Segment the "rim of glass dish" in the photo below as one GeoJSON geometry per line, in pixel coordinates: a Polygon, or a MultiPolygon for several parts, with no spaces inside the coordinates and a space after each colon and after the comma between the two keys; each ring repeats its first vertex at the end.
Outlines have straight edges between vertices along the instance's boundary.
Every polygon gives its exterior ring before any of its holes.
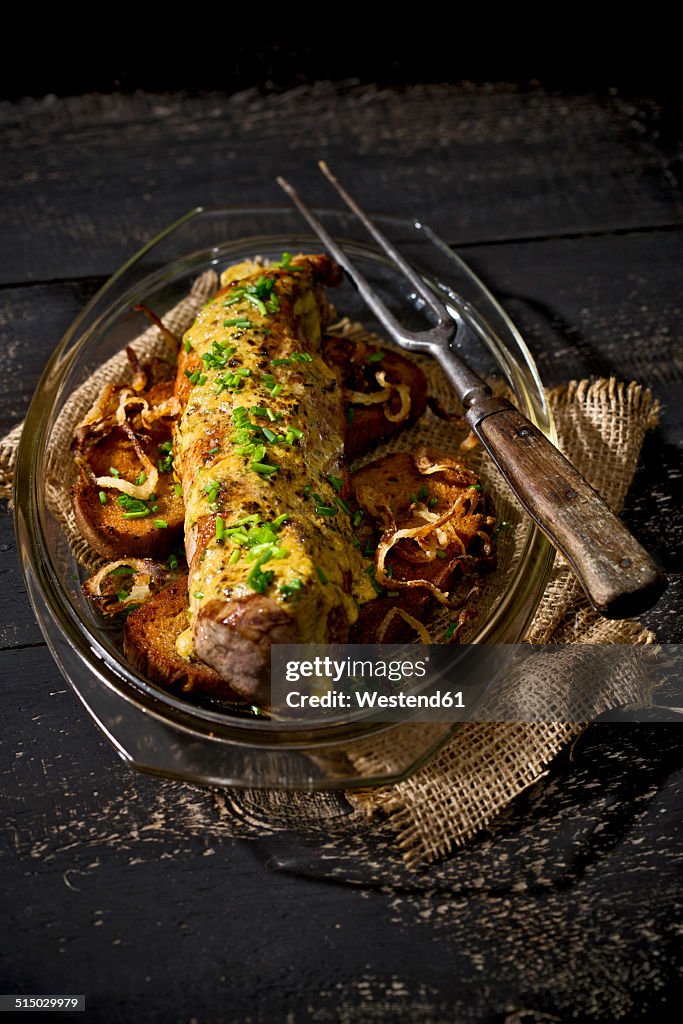
{"type": "MultiPolygon", "coordinates": [[[[194,218],[214,214],[237,217],[252,214],[260,216],[291,214],[289,207],[245,205],[194,208],[156,235],[110,276],[72,322],[50,358],[36,388],[25,423],[36,428],[23,431],[18,453],[15,481],[15,517],[18,537],[29,534],[28,550],[22,550],[22,567],[25,574],[27,560],[54,619],[87,664],[95,655],[98,676],[107,667],[107,683],[125,699],[165,722],[171,710],[175,725],[193,733],[210,731],[216,739],[283,748],[339,743],[395,727],[396,723],[317,724],[306,729],[299,724],[240,718],[192,705],[148,682],[118,655],[113,655],[83,621],[62,588],[39,516],[32,514],[41,507],[36,492],[38,463],[44,454],[47,421],[66,373],[94,330],[99,329],[105,313],[92,322],[64,359],[63,354],[91,313],[121,279],[153,249],[194,218]],[[20,529],[19,518],[24,512],[24,523],[20,529]]],[[[469,265],[422,221],[379,215],[372,218],[380,225],[409,229],[416,241],[435,246],[446,260],[455,264],[493,306],[516,343],[522,359],[493,333],[493,353],[501,366],[514,365],[526,412],[544,432],[554,439],[554,429],[538,371],[529,349],[510,317],[469,265]],[[529,374],[536,389],[533,396],[524,384],[524,371],[529,374]],[[546,421],[538,420],[536,402],[546,421]]],[[[526,604],[525,624],[531,619],[547,581],[555,553],[537,525],[531,524],[506,593],[471,642],[490,643],[513,604],[522,601],[526,604]],[[531,555],[538,570],[534,573],[523,572],[531,555]]],[[[156,272],[146,274],[135,283],[138,288],[183,261],[205,252],[220,253],[221,245],[175,257],[156,272]]],[[[245,247],[253,239],[273,241],[281,235],[264,234],[238,237],[225,244],[230,247],[245,247]]],[[[348,211],[329,208],[316,210],[320,217],[348,217],[348,211]]],[[[315,236],[301,230],[298,236],[318,250],[322,246],[315,236]]],[[[367,249],[366,256],[380,256],[377,250],[367,249]]],[[[364,245],[353,240],[349,243],[363,250],[364,245]]],[[[115,304],[122,305],[125,294],[115,304]]]]}

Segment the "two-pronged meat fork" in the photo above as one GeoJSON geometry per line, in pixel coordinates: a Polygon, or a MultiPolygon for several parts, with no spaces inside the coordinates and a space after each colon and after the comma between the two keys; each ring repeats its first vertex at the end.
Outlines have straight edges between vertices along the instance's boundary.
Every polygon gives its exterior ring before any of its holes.
{"type": "Polygon", "coordinates": [[[385,330],[401,348],[430,355],[438,361],[461,400],[469,425],[479,438],[525,509],[572,565],[594,608],[607,618],[625,618],[649,608],[666,588],[666,581],[654,562],[589,484],[548,439],[507,400],[493,395],[489,386],[455,354],[472,333],[479,340],[490,330],[473,307],[463,300],[453,302],[455,312],[449,311],[385,236],[376,227],[323,162],[320,169],[391,260],[402,271],[435,319],[433,326],[419,333],[404,329],[293,187],[283,177],[277,179],[331,254],[348,275],[385,330]]]}

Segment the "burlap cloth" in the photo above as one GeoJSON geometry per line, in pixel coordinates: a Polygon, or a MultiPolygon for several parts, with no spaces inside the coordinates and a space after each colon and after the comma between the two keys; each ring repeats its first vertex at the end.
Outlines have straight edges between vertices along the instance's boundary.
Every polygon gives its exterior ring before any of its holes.
{"type": "MultiPolygon", "coordinates": [[[[350,803],[362,813],[388,816],[408,862],[436,860],[472,836],[545,772],[550,762],[584,727],[576,724],[548,724],[470,723],[463,725],[431,761],[405,781],[389,786],[347,793],[350,803]]],[[[620,510],[635,471],[644,436],[657,422],[659,405],[642,386],[604,380],[571,382],[548,393],[560,447],[616,512],[620,510]]],[[[525,640],[538,644],[640,644],[653,642],[653,636],[634,621],[607,622],[592,611],[578,582],[562,559],[558,558],[525,640]]],[[[92,569],[99,561],[77,535],[68,499],[68,486],[73,474],[67,449],[74,427],[106,382],[125,379],[127,361],[122,352],[80,385],[51,432],[51,470],[47,482],[50,507],[63,526],[81,563],[92,569]]],[[[380,773],[394,762],[396,741],[391,732],[346,752],[360,773],[380,773]]],[[[210,273],[197,281],[191,295],[164,316],[166,324],[175,331],[185,330],[216,285],[210,273]]],[[[10,497],[21,423],[0,441],[0,497],[10,497]]],[[[519,523],[522,513],[486,465],[487,485],[494,493],[499,516],[519,523]]],[[[428,443],[437,432],[443,449],[443,424],[417,424],[418,435],[395,440],[390,447],[409,449],[417,443],[428,443]]],[[[166,346],[156,328],[149,328],[133,345],[141,356],[162,355],[166,346]]],[[[598,702],[598,710],[618,706],[626,700],[618,685],[606,680],[598,702]]],[[[447,401],[451,395],[436,366],[426,361],[431,391],[447,401]]],[[[508,537],[501,533],[501,545],[515,543],[513,530],[508,537]]],[[[355,327],[343,322],[338,333],[354,333],[355,327]]],[[[449,447],[458,451],[458,439],[449,447]]],[[[500,578],[491,585],[501,588],[500,578]]]]}

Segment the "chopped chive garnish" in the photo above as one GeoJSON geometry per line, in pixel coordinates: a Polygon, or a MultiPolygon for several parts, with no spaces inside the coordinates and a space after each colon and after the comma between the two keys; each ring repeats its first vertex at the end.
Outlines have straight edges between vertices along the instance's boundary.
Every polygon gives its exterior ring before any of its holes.
{"type": "Polygon", "coordinates": [[[220,450],[220,446],[216,446],[209,451],[208,454],[211,455],[217,454],[220,450]]]}
{"type": "Polygon", "coordinates": [[[259,462],[253,462],[249,465],[251,469],[256,472],[263,475],[270,475],[278,471],[280,467],[276,465],[270,465],[259,462]]]}
{"type": "Polygon", "coordinates": [[[223,539],[225,525],[224,521],[221,516],[217,516],[216,521],[215,531],[216,539],[219,541],[223,539]]]}
{"type": "Polygon", "coordinates": [[[168,527],[168,522],[162,519],[155,519],[153,524],[155,528],[160,529],[164,529],[168,527]]]}
{"type": "Polygon", "coordinates": [[[312,486],[311,484],[307,484],[304,488],[302,493],[304,498],[309,498],[312,492],[312,486]]]}
{"type": "Polygon", "coordinates": [[[352,521],[352,525],[355,527],[359,526],[362,520],[364,514],[363,510],[357,510],[354,514],[352,521]]]}
{"type": "Polygon", "coordinates": [[[273,571],[262,571],[261,566],[264,562],[268,560],[268,557],[262,557],[254,566],[247,577],[246,583],[256,592],[263,593],[272,581],[275,575],[273,571]]]}
{"type": "Polygon", "coordinates": [[[417,494],[417,499],[423,501],[428,497],[429,493],[428,487],[426,485],[422,485],[417,494]]]}
{"type": "Polygon", "coordinates": [[[295,593],[303,588],[303,580],[295,578],[284,584],[279,589],[280,593],[285,597],[285,599],[291,596],[295,593]]]}
{"type": "Polygon", "coordinates": [[[451,623],[447,629],[444,635],[446,639],[451,639],[456,631],[457,625],[456,623],[451,623]]]}
{"type": "Polygon", "coordinates": [[[336,493],[340,493],[342,489],[343,485],[343,480],[336,476],[330,474],[326,477],[328,481],[336,493]]]}
{"type": "Polygon", "coordinates": [[[375,567],[373,563],[365,569],[365,573],[369,576],[371,584],[376,593],[381,596],[384,595],[384,590],[377,581],[375,577],[375,567]]]}
{"type": "Polygon", "coordinates": [[[202,600],[205,596],[203,592],[199,591],[193,593],[196,600],[202,600]]]}
{"type": "Polygon", "coordinates": [[[229,327],[233,326],[243,328],[248,328],[253,326],[251,321],[245,317],[240,318],[228,319],[223,322],[223,327],[229,327]]]}
{"type": "Polygon", "coordinates": [[[351,510],[348,504],[342,499],[336,495],[335,500],[339,506],[347,515],[351,515],[351,510]]]}
{"type": "Polygon", "coordinates": [[[109,475],[110,475],[115,478],[119,478],[120,476],[120,471],[116,469],[113,467],[109,467],[109,475]]]}
{"type": "Polygon", "coordinates": [[[244,297],[256,307],[259,313],[263,316],[267,315],[266,307],[262,300],[258,298],[258,296],[246,292],[244,297]]]}
{"type": "Polygon", "coordinates": [[[240,552],[237,547],[232,553],[228,561],[229,564],[235,564],[240,558],[240,552]]]}
{"type": "Polygon", "coordinates": [[[448,557],[446,552],[440,549],[436,551],[436,557],[442,560],[444,560],[448,557]]]}
{"type": "Polygon", "coordinates": [[[140,486],[144,484],[146,480],[146,474],[143,470],[138,476],[135,482],[135,486],[140,486]]]}
{"type": "Polygon", "coordinates": [[[278,384],[271,389],[270,393],[272,397],[277,397],[281,393],[283,389],[282,385],[278,384]]]}
{"type": "Polygon", "coordinates": [[[181,497],[183,493],[182,486],[180,483],[174,483],[174,492],[176,496],[181,497]]]}
{"type": "Polygon", "coordinates": [[[268,441],[272,443],[278,440],[278,435],[268,428],[263,426],[262,431],[263,435],[267,438],[268,441]]]}
{"type": "Polygon", "coordinates": [[[220,489],[220,483],[214,480],[210,480],[204,487],[204,491],[207,495],[207,500],[211,505],[217,500],[220,489]]]}
{"type": "Polygon", "coordinates": [[[309,353],[303,352],[292,353],[292,359],[298,362],[305,363],[313,363],[313,357],[309,353]]]}
{"type": "Polygon", "coordinates": [[[271,422],[275,422],[279,418],[278,414],[274,413],[270,407],[266,407],[266,413],[271,422]]]}
{"type": "Polygon", "coordinates": [[[483,489],[482,488],[481,484],[477,483],[477,484],[470,485],[470,489],[472,489],[479,492],[483,489]]]}
{"type": "Polygon", "coordinates": [[[107,496],[105,492],[101,490],[100,489],[98,496],[100,501],[103,505],[107,503],[107,496]]]}
{"type": "Polygon", "coordinates": [[[178,567],[178,559],[176,554],[172,553],[168,558],[167,563],[169,569],[173,570],[178,567]]]}
{"type": "Polygon", "coordinates": [[[337,515],[337,509],[329,506],[319,505],[315,505],[314,510],[315,514],[323,516],[330,517],[337,515]]]}
{"type": "Polygon", "coordinates": [[[328,584],[328,578],[324,571],[320,566],[316,566],[316,571],[319,579],[322,584],[328,584]]]}
{"type": "Polygon", "coordinates": [[[433,497],[429,499],[428,503],[427,503],[429,508],[431,508],[435,507],[438,503],[438,499],[437,497],[433,497]]]}
{"type": "Polygon", "coordinates": [[[189,354],[192,348],[192,345],[190,337],[186,337],[184,340],[183,346],[185,353],[189,354]]]}
{"type": "Polygon", "coordinates": [[[128,520],[146,517],[150,514],[150,510],[147,507],[143,510],[130,512],[126,512],[123,514],[123,518],[128,520]]]}
{"type": "Polygon", "coordinates": [[[123,603],[127,601],[130,595],[124,591],[117,591],[116,594],[118,600],[123,603]]]}
{"type": "Polygon", "coordinates": [[[381,361],[384,357],[385,352],[381,351],[377,351],[370,354],[366,357],[366,363],[373,363],[381,361]]]}
{"type": "Polygon", "coordinates": [[[510,527],[512,525],[509,521],[502,520],[496,527],[494,531],[494,536],[496,536],[502,531],[510,527]]]}
{"type": "Polygon", "coordinates": [[[282,358],[278,359],[271,359],[271,366],[278,366],[291,365],[293,359],[289,358],[282,358]]]}

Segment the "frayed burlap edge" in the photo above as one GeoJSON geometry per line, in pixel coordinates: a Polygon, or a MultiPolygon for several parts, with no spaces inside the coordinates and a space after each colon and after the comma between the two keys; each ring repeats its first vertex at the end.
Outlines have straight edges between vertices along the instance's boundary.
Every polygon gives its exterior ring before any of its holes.
{"type": "Polygon", "coordinates": [[[11,431],[0,440],[0,499],[9,499],[12,495],[13,482],[16,464],[17,453],[23,427],[23,421],[14,427],[11,431]]]}

